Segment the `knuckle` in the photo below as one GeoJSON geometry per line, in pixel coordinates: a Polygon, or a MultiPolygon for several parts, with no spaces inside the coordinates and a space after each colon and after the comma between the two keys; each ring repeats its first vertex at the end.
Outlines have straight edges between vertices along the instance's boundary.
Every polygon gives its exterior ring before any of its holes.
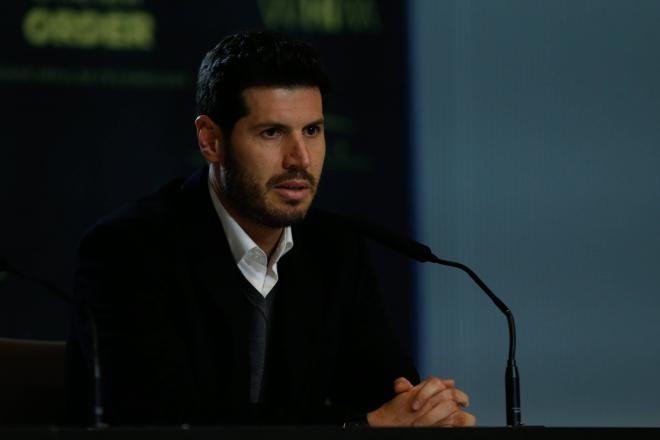
{"type": "Polygon", "coordinates": [[[445,396],[441,393],[434,395],[430,400],[429,398],[429,402],[432,407],[434,407],[441,403],[442,401],[446,400],[446,396],[445,396]]]}
{"type": "Polygon", "coordinates": [[[446,407],[448,411],[453,412],[458,411],[458,405],[455,401],[451,400],[447,400],[446,403],[446,407]]]}
{"type": "Polygon", "coordinates": [[[438,394],[439,399],[443,400],[452,399],[453,396],[451,390],[447,389],[443,390],[439,393],[438,394]]]}
{"type": "Polygon", "coordinates": [[[428,379],[428,383],[433,386],[437,388],[443,389],[446,388],[446,387],[440,378],[434,376],[430,376],[428,379]]]}

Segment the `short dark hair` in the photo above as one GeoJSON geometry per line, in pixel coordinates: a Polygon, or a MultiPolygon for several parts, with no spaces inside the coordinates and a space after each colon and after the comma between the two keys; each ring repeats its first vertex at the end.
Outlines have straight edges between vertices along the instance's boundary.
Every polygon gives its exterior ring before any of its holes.
{"type": "Polygon", "coordinates": [[[283,34],[269,31],[244,31],[226,36],[212,49],[205,56],[200,66],[198,74],[196,100],[198,115],[205,114],[220,126],[224,136],[229,137],[236,121],[248,113],[242,93],[245,89],[255,86],[282,86],[286,87],[301,86],[318,87],[325,102],[330,86],[329,80],[322,68],[317,51],[311,46],[305,43],[293,40],[283,34]]]}

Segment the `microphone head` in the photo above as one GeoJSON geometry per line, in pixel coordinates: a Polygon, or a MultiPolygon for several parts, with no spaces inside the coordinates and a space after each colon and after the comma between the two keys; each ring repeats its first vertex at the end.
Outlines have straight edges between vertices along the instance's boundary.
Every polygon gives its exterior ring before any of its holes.
{"type": "Polygon", "coordinates": [[[429,262],[437,259],[429,247],[418,242],[404,235],[393,231],[377,223],[361,218],[344,216],[336,213],[326,212],[326,214],[333,218],[338,222],[346,226],[354,231],[410,258],[422,262],[429,262]]]}

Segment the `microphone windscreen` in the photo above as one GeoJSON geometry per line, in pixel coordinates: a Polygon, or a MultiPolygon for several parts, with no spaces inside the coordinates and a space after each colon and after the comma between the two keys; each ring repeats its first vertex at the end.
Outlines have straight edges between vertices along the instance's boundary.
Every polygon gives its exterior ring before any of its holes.
{"type": "Polygon", "coordinates": [[[435,261],[437,258],[433,254],[430,248],[404,235],[389,229],[377,223],[360,218],[354,217],[346,217],[334,214],[337,220],[360,234],[413,259],[422,262],[435,261]]]}

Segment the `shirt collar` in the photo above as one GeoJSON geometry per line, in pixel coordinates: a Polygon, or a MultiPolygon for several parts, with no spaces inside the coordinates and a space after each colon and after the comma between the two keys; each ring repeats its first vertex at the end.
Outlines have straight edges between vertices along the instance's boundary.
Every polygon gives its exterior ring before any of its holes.
{"type": "MultiPolygon", "coordinates": [[[[250,253],[259,253],[265,254],[228,212],[220,200],[214,188],[213,181],[215,178],[214,167],[209,165],[208,185],[213,204],[220,219],[234,259],[237,264],[250,253]]],[[[291,226],[286,226],[268,265],[276,264],[279,259],[293,247],[293,240],[291,226]]]]}

